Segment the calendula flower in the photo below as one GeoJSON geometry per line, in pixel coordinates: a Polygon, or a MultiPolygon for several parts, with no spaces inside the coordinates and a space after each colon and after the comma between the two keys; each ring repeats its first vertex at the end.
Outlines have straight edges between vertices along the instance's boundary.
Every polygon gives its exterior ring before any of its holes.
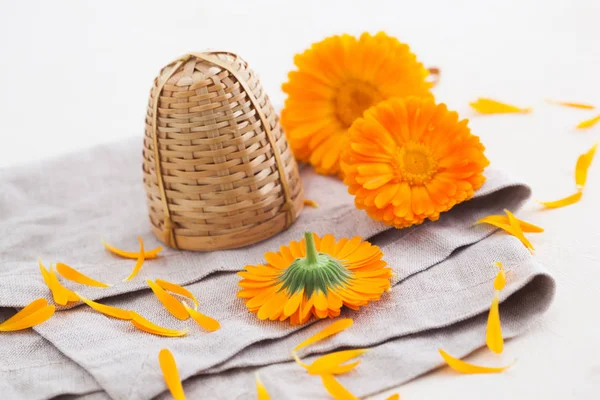
{"type": "Polygon", "coordinates": [[[415,98],[386,100],[364,113],[364,117],[357,120],[350,129],[350,144],[342,156],[342,168],[350,193],[355,195],[355,203],[358,208],[365,210],[372,218],[400,228],[422,223],[426,219],[437,220],[442,212],[450,210],[454,205],[469,199],[485,180],[482,172],[489,163],[483,152],[484,148],[477,136],[472,135],[465,120],[459,121],[457,113],[448,111],[444,104],[436,105],[432,100],[415,98]]]}
{"type": "Polygon", "coordinates": [[[379,248],[357,237],[336,241],[330,233],[321,238],[315,234],[306,233],[304,239],[299,242],[293,241],[287,246],[281,246],[278,252],[265,253],[267,264],[253,266],[249,265],[237,274],[243,278],[239,283],[242,288],[237,297],[244,298],[247,308],[262,320],[266,319],[283,321],[289,318],[291,323],[295,325],[304,323],[310,319],[311,315],[317,318],[336,317],[343,306],[356,309],[380,298],[383,292],[390,288],[390,279],[392,271],[382,259],[383,254],[379,248]]]}
{"type": "Polygon", "coordinates": [[[361,116],[365,110],[383,100],[395,97],[415,96],[432,98],[430,91],[432,83],[427,81],[429,72],[416,58],[407,45],[383,33],[372,35],[364,33],[358,39],[350,35],[332,36],[312,45],[310,49],[295,57],[294,62],[298,69],[289,73],[289,81],[281,87],[288,96],[280,119],[297,159],[314,165],[317,172],[324,174],[338,174],[340,154],[348,142],[347,131],[354,121],[361,116]]]}

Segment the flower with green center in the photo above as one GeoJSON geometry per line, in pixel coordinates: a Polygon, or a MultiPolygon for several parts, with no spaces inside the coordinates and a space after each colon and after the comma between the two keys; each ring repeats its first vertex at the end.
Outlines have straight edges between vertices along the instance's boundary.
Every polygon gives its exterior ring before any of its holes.
{"type": "Polygon", "coordinates": [[[343,306],[356,309],[380,298],[382,294],[390,288],[390,278],[393,272],[382,259],[383,255],[379,247],[375,246],[359,237],[349,239],[343,238],[338,241],[329,233],[322,238],[312,233],[306,233],[304,239],[298,242],[293,241],[287,246],[281,246],[280,251],[265,253],[266,264],[246,266],[238,275],[243,278],[239,284],[242,288],[237,297],[243,298],[249,311],[257,314],[258,318],[283,321],[289,318],[290,322],[295,325],[305,323],[313,316],[317,318],[335,317],[339,315],[343,306]]]}

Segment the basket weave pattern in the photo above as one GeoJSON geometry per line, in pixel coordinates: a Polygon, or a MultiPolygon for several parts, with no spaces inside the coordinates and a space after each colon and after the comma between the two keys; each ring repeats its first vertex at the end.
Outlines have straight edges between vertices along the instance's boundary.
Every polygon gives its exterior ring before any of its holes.
{"type": "Polygon", "coordinates": [[[254,73],[241,58],[231,53],[196,53],[187,55],[165,67],[155,81],[151,92],[146,121],[143,156],[144,182],[147,194],[150,220],[155,234],[160,240],[172,247],[190,250],[212,250],[242,247],[265,239],[288,227],[295,219],[303,207],[303,191],[297,165],[274,110],[254,73]]]}

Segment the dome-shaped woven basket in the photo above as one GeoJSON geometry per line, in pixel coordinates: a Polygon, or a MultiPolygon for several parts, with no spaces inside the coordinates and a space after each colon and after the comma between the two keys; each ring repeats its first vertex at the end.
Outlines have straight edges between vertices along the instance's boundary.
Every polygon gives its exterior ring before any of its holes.
{"type": "Polygon", "coordinates": [[[258,242],[274,235],[292,224],[303,207],[303,190],[296,163],[273,107],[254,73],[241,58],[232,53],[213,52],[189,54],[166,66],[155,80],[151,93],[146,120],[143,169],[151,223],[158,239],[172,247],[188,250],[211,250],[235,248],[258,242]]]}

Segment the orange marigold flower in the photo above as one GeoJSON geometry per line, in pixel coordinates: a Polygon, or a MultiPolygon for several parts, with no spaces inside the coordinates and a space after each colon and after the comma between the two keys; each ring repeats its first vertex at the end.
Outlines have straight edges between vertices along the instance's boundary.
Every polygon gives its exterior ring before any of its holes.
{"type": "Polygon", "coordinates": [[[410,50],[409,46],[381,32],[375,35],[364,33],[358,38],[349,35],[333,36],[315,44],[303,53],[296,55],[294,62],[298,69],[289,73],[287,82],[281,87],[288,96],[281,117],[281,122],[296,157],[300,160],[312,164],[318,173],[335,174],[340,172],[339,163],[340,154],[348,143],[347,132],[353,121],[362,116],[365,110],[383,100],[395,97],[415,96],[433,98],[430,89],[433,84],[427,80],[429,73],[410,50]]]}
{"type": "Polygon", "coordinates": [[[383,255],[379,247],[365,241],[358,237],[336,241],[333,235],[328,234],[321,238],[315,234],[306,233],[304,239],[299,242],[293,241],[287,246],[281,246],[280,251],[265,253],[266,265],[246,266],[244,271],[238,273],[243,279],[238,283],[242,288],[237,297],[243,298],[249,311],[257,314],[258,318],[283,321],[287,319],[294,325],[302,324],[308,321],[312,315],[318,318],[337,317],[344,305],[355,310],[371,301],[379,300],[382,294],[389,289],[392,271],[382,259],[383,255]]]}
{"type": "Polygon", "coordinates": [[[422,223],[426,219],[437,220],[441,212],[448,211],[455,205],[471,198],[476,190],[486,181],[482,173],[489,162],[484,153],[484,147],[477,136],[472,135],[467,125],[468,120],[458,120],[458,114],[447,110],[444,104],[436,105],[432,100],[413,98],[404,99],[391,99],[380,103],[369,110],[353,124],[350,130],[350,144],[342,156],[342,168],[350,193],[354,195],[357,208],[364,209],[372,218],[400,228],[422,223]]]}

